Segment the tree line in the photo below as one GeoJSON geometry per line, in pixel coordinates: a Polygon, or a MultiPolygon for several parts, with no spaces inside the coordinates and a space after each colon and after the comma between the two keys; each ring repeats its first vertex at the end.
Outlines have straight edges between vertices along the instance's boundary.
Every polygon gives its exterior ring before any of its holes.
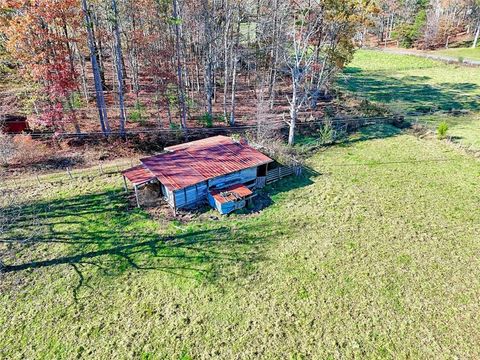
{"type": "Polygon", "coordinates": [[[2,0],[0,8],[0,50],[9,55],[11,64],[30,85],[26,108],[31,123],[59,131],[71,126],[80,134],[83,124],[82,106],[95,106],[99,127],[106,137],[114,130],[124,134],[128,120],[139,117],[145,104],[142,97],[146,91],[150,108],[156,108],[164,126],[178,128],[187,133],[193,102],[199,104],[202,119],[207,124],[218,118],[233,127],[237,120],[240,86],[252,88],[258,102],[271,109],[279,95],[289,104],[284,117],[289,127],[289,143],[293,143],[297,121],[302,110],[315,107],[318,99],[328,92],[336,76],[351,59],[355,50],[369,34],[376,34],[381,40],[391,38],[393,33],[408,33],[411,26],[425,28],[425,23],[417,24],[422,8],[427,15],[440,6],[448,8],[458,3],[454,10],[440,11],[441,17],[448,13],[453,22],[468,23],[471,29],[480,25],[473,20],[478,12],[478,0],[432,0],[427,6],[425,0],[125,0],[2,0]],[[215,113],[214,105],[221,102],[221,110],[215,113]]]}
{"type": "Polygon", "coordinates": [[[378,4],[379,12],[375,18],[374,25],[370,30],[377,38],[379,44],[386,43],[391,40],[397,41],[401,47],[417,47],[421,49],[434,49],[440,47],[448,48],[451,40],[458,36],[464,36],[468,39],[473,39],[470,46],[473,48],[477,47],[480,34],[480,0],[379,0],[378,4]]]}
{"type": "Polygon", "coordinates": [[[261,86],[264,99],[272,103],[280,82],[288,85],[287,98],[289,106],[290,143],[292,143],[299,110],[328,88],[335,75],[351,58],[355,47],[354,36],[367,20],[367,15],[375,5],[369,0],[326,1],[260,0],[198,0],[192,1],[170,0],[5,0],[2,6],[2,37],[5,49],[11,54],[22,74],[34,83],[30,112],[32,121],[61,130],[63,123],[73,124],[76,131],[81,132],[77,103],[82,100],[96,103],[100,128],[107,137],[113,125],[123,134],[128,114],[125,98],[133,99],[133,104],[139,104],[142,87],[148,87],[156,106],[163,109],[168,119],[168,126],[177,126],[188,132],[189,106],[192,98],[200,99],[206,121],[218,115],[213,113],[214,99],[222,99],[222,119],[229,125],[235,125],[239,72],[246,74],[248,84],[257,88],[261,86]],[[107,103],[112,93],[119,116],[112,120],[109,116],[107,103]],[[110,78],[105,75],[110,70],[115,75],[110,78]]]}

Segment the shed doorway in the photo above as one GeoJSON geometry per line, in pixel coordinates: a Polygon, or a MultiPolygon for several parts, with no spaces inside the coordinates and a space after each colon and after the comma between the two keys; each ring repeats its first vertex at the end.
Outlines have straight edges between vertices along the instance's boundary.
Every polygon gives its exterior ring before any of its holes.
{"type": "Polygon", "coordinates": [[[257,167],[257,177],[266,177],[267,175],[267,168],[268,164],[264,164],[257,167]]]}

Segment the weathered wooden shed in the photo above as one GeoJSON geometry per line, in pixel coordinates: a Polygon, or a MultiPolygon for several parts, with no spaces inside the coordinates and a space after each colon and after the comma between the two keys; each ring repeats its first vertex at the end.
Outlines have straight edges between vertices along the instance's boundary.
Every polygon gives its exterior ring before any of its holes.
{"type": "Polygon", "coordinates": [[[138,202],[138,189],[149,184],[158,184],[159,196],[163,197],[174,210],[185,208],[192,208],[208,202],[209,194],[211,198],[227,197],[220,207],[214,206],[215,202],[210,203],[222,213],[228,213],[227,209],[237,208],[243,204],[242,200],[252,196],[251,190],[265,186],[268,164],[274,161],[245,142],[238,142],[226,136],[216,136],[165,148],[165,153],[141,159],[141,164],[123,171],[123,177],[133,183],[138,202]],[[241,186],[250,190],[250,194],[244,191],[232,196],[232,190],[225,189],[241,186]]]}

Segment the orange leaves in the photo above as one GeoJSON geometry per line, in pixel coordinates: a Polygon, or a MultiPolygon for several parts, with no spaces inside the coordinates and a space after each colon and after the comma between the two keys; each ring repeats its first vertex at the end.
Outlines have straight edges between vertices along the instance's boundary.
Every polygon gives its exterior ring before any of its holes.
{"type": "Polygon", "coordinates": [[[22,75],[34,80],[38,85],[36,92],[38,96],[35,102],[37,109],[42,109],[43,115],[37,117],[45,124],[52,124],[58,122],[63,116],[63,104],[77,87],[77,79],[70,61],[70,47],[73,41],[67,34],[73,33],[82,22],[78,0],[7,0],[2,2],[2,11],[7,12],[6,20],[2,30],[7,37],[6,48],[20,64],[22,75]]]}

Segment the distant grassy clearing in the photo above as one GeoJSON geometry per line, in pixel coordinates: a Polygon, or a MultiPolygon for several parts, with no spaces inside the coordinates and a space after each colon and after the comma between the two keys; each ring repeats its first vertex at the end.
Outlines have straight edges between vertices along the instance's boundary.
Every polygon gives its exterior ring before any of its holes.
{"type": "Polygon", "coordinates": [[[449,56],[460,58],[476,60],[480,60],[480,47],[476,47],[478,48],[454,48],[438,50],[432,53],[437,53],[449,56]]]}
{"type": "Polygon", "coordinates": [[[309,159],[309,165],[320,174],[310,178],[289,178],[268,189],[273,204],[259,215],[222,217],[218,220],[205,218],[188,224],[152,221],[144,211],[126,208],[118,177],[100,177],[87,184],[73,182],[57,188],[40,189],[24,210],[44,209],[47,215],[35,229],[16,230],[0,236],[0,249],[5,263],[27,269],[3,274],[0,286],[0,356],[6,358],[107,358],[179,358],[183,355],[195,358],[325,358],[329,357],[394,358],[476,358],[480,356],[479,316],[480,312],[480,228],[478,180],[480,163],[458,154],[440,142],[420,140],[385,127],[367,130],[367,135],[384,132],[393,137],[366,141],[361,134],[351,144],[329,148],[309,159]],[[5,245],[23,231],[37,231],[37,243],[29,246],[10,244],[22,249],[15,257],[5,245]],[[33,269],[32,261],[45,266],[33,269]]]}
{"type": "Polygon", "coordinates": [[[346,69],[344,79],[339,81],[340,86],[344,89],[375,102],[386,104],[391,108],[400,112],[410,111],[429,111],[462,109],[475,111],[480,109],[480,68],[450,65],[428,59],[405,55],[400,55],[375,51],[362,50],[357,52],[353,61],[346,69]]]}
{"type": "MultiPolygon", "coordinates": [[[[477,145],[480,138],[480,123],[477,118],[480,110],[480,68],[450,65],[428,59],[412,56],[362,50],[357,52],[353,61],[346,69],[344,78],[339,81],[339,85],[342,89],[379,104],[384,104],[389,108],[401,114],[415,112],[422,113],[440,111],[464,110],[472,113],[456,117],[452,115],[446,119],[450,126],[450,135],[458,136],[460,141],[465,140],[466,145],[477,145]]],[[[428,121],[434,128],[440,121],[445,120],[445,116],[420,116],[420,121],[428,121]]]]}

